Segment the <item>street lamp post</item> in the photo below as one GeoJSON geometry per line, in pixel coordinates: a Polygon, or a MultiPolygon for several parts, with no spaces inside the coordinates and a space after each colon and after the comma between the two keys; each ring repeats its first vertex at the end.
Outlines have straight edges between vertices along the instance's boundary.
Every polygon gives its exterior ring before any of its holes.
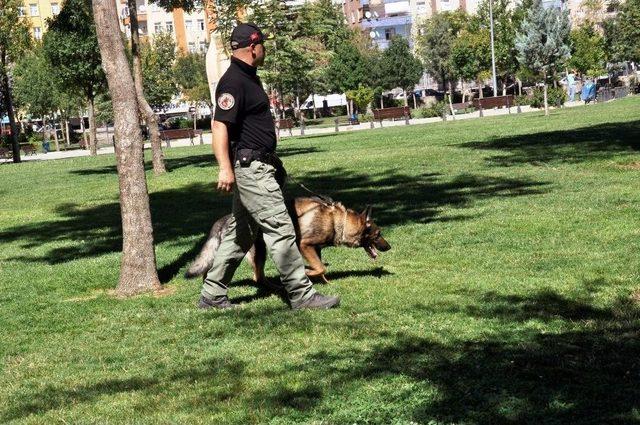
{"type": "Polygon", "coordinates": [[[493,11],[492,10],[492,0],[489,0],[490,24],[491,49],[492,62],[492,66],[493,92],[494,97],[497,96],[497,83],[496,72],[495,59],[494,36],[493,11]]]}

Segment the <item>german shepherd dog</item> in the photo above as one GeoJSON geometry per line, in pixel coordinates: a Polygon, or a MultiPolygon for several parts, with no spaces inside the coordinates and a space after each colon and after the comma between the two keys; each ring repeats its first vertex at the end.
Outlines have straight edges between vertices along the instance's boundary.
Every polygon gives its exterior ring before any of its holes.
{"type": "MultiPolygon", "coordinates": [[[[311,279],[318,278],[328,283],[325,275],[326,269],[321,259],[321,249],[328,246],[345,246],[355,248],[362,247],[372,259],[377,259],[378,251],[388,251],[391,247],[381,234],[381,230],[374,223],[371,216],[371,206],[367,207],[362,213],[358,213],[336,202],[327,202],[319,198],[303,198],[294,199],[287,204],[289,214],[292,219],[296,234],[296,241],[302,254],[309,266],[306,272],[311,279]]],[[[227,215],[215,222],[201,251],[185,273],[185,277],[190,278],[204,275],[212,266],[215,254],[227,229],[231,215],[227,215]]],[[[264,266],[266,259],[266,248],[262,235],[260,234],[245,257],[253,268],[256,283],[264,283],[264,266]]]]}

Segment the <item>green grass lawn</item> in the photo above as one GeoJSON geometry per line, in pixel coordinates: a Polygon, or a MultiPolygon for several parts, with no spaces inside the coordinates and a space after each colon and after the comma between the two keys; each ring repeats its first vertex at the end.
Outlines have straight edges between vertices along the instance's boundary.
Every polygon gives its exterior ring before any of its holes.
{"type": "MultiPolygon", "coordinates": [[[[640,308],[627,300],[640,285],[640,229],[638,225],[640,156],[640,97],[605,104],[555,111],[547,118],[537,113],[283,140],[279,150],[291,174],[304,184],[358,210],[372,203],[376,220],[393,248],[373,263],[361,249],[333,248],[324,251],[330,285],[318,285],[320,292],[342,296],[341,308],[324,312],[293,312],[278,298],[252,286],[246,264],[238,272],[229,296],[244,306],[235,312],[198,311],[195,307],[201,283],[181,277],[213,221],[230,209],[230,197],[215,193],[216,169],[208,146],[166,150],[169,173],[160,177],[148,176],[160,274],[169,294],[120,300],[109,295],[118,280],[120,240],[118,189],[113,156],[0,166],[0,423],[226,423],[403,424],[640,423],[640,308]]],[[[303,194],[291,184],[290,194],[303,194]]],[[[277,275],[269,262],[268,276],[277,275]]]]}

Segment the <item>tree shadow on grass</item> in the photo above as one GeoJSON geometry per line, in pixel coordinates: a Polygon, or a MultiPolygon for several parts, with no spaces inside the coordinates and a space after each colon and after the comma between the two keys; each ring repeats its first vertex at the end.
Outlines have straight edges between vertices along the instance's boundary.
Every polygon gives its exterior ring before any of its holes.
{"type": "MultiPolygon", "coordinates": [[[[437,395],[423,398],[408,397],[413,404],[406,419],[420,423],[537,424],[545,423],[598,424],[640,423],[640,308],[621,298],[609,307],[600,307],[546,291],[529,297],[489,294],[470,309],[466,306],[449,306],[443,311],[469,315],[475,319],[491,320],[497,323],[488,337],[474,340],[459,340],[447,344],[412,333],[398,333],[383,335],[387,340],[370,350],[320,351],[308,358],[303,367],[315,368],[308,380],[325,379],[327,387],[347,393],[356,385],[360,387],[374,386],[402,377],[415,392],[427,394],[436,389],[437,395]],[[520,322],[539,321],[562,323],[561,331],[545,332],[534,326],[523,327],[520,322]],[[340,366],[346,363],[354,366],[347,369],[340,366]]],[[[408,410],[406,403],[387,410],[389,417],[360,417],[359,420],[389,423],[408,410]]],[[[348,416],[340,419],[350,423],[354,418],[348,416]]]]}
{"type": "MultiPolygon", "coordinates": [[[[190,364],[188,359],[179,361],[182,368],[147,376],[113,378],[68,388],[63,383],[46,384],[32,392],[20,394],[0,416],[0,421],[9,421],[92,402],[119,393],[142,392],[151,400],[176,394],[197,393],[197,403],[190,397],[185,400],[171,399],[172,409],[195,411],[208,409],[220,402],[233,400],[255,419],[273,418],[277,415],[292,415],[302,423],[321,419],[334,423],[389,423],[393,422],[495,424],[631,424],[640,422],[640,308],[621,298],[607,307],[591,302],[589,296],[570,297],[546,290],[530,296],[487,293],[471,304],[445,304],[424,309],[425,321],[435,313],[452,313],[493,323],[491,332],[476,338],[452,337],[448,342],[420,335],[418,329],[393,332],[377,331],[373,324],[367,331],[367,340],[380,342],[363,346],[350,344],[312,347],[302,356],[289,357],[284,364],[247,368],[247,363],[232,356],[190,364]],[[266,385],[251,385],[257,374],[265,381],[266,385]],[[412,393],[405,398],[397,395],[406,389],[412,393]],[[540,321],[554,328],[538,326],[540,321]]],[[[288,313],[246,310],[224,317],[237,332],[251,329],[258,323],[270,334],[277,335],[288,313]]],[[[310,320],[288,321],[286,333],[309,331],[310,320]]],[[[331,323],[336,332],[352,335],[351,329],[361,323],[331,323]]]]}
{"type": "Polygon", "coordinates": [[[216,393],[217,401],[236,396],[240,388],[246,366],[244,362],[234,358],[213,359],[183,370],[176,371],[163,376],[113,378],[94,383],[70,387],[65,385],[44,385],[35,396],[29,395],[21,395],[4,412],[0,411],[0,419],[3,423],[23,418],[35,414],[43,414],[49,411],[61,409],[83,403],[93,402],[102,397],[125,393],[143,392],[152,395],[157,395],[164,398],[176,384],[187,387],[196,384],[198,380],[212,382],[224,380],[227,386],[216,393]]]}
{"type": "MultiPolygon", "coordinates": [[[[186,167],[191,167],[204,168],[213,167],[216,163],[213,153],[182,156],[174,158],[165,158],[165,163],[166,169],[170,172],[186,167]]],[[[101,167],[95,167],[71,170],[69,173],[79,175],[88,175],[117,174],[117,170],[116,165],[108,165],[101,167]]],[[[278,155],[282,158],[292,156],[315,153],[321,151],[316,147],[306,147],[302,148],[292,147],[284,147],[278,149],[278,155]]],[[[149,171],[153,169],[152,161],[148,159],[145,163],[145,170],[149,171]]]]}
{"type": "Polygon", "coordinates": [[[621,154],[636,154],[640,148],[640,121],[602,124],[569,130],[555,131],[519,135],[493,139],[481,142],[469,142],[457,145],[458,147],[501,152],[487,158],[488,162],[496,166],[512,166],[522,164],[567,163],[575,163],[597,159],[606,159],[621,154]]]}
{"type": "MultiPolygon", "coordinates": [[[[408,223],[428,223],[436,221],[465,220],[474,217],[456,213],[483,199],[522,196],[530,196],[546,193],[547,183],[527,179],[466,175],[460,175],[448,180],[437,174],[413,176],[390,170],[381,170],[374,176],[337,168],[329,171],[309,173],[302,181],[310,187],[327,192],[347,206],[358,210],[368,204],[373,205],[375,222],[384,227],[408,223]]],[[[57,218],[13,227],[0,233],[0,238],[7,241],[18,241],[23,250],[51,246],[44,255],[26,251],[12,258],[16,260],[56,264],[121,251],[121,228],[118,201],[84,208],[71,204],[61,204],[56,211],[57,218]]],[[[231,197],[216,194],[211,184],[195,183],[183,187],[155,192],[150,195],[155,240],[157,244],[169,243],[184,246],[180,239],[206,235],[214,221],[230,211],[231,197]]],[[[170,280],[199,251],[203,238],[196,244],[189,243],[186,251],[168,264],[160,264],[160,271],[164,281],[170,280]]],[[[289,186],[293,189],[292,195],[307,195],[300,187],[289,186]]]]}

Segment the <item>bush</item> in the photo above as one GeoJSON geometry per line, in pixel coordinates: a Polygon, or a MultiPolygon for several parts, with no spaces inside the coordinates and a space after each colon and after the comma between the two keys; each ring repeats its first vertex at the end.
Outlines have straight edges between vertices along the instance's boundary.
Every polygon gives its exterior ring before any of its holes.
{"type": "Polygon", "coordinates": [[[531,104],[532,98],[531,96],[525,95],[518,95],[520,96],[515,96],[515,104],[520,106],[529,105],[531,104]]]}
{"type": "MultiPolygon", "coordinates": [[[[556,106],[562,106],[566,101],[567,96],[565,90],[561,88],[555,88],[549,87],[547,91],[548,105],[553,107],[556,106]]],[[[544,108],[544,95],[543,88],[534,88],[530,103],[531,107],[536,108],[544,108]]]]}
{"type": "Polygon", "coordinates": [[[442,117],[443,114],[447,107],[446,103],[444,101],[440,101],[430,106],[419,108],[416,113],[417,117],[421,118],[442,117]]]}
{"type": "Polygon", "coordinates": [[[28,139],[27,143],[35,147],[41,144],[43,140],[41,134],[33,133],[28,139]]]}
{"type": "Polygon", "coordinates": [[[178,121],[178,128],[181,129],[186,129],[193,128],[193,121],[189,119],[183,118],[179,120],[178,121]]]}
{"type": "Polygon", "coordinates": [[[334,116],[340,116],[347,115],[347,109],[346,105],[339,105],[341,106],[336,106],[332,108],[332,113],[333,111],[334,116]]]}

